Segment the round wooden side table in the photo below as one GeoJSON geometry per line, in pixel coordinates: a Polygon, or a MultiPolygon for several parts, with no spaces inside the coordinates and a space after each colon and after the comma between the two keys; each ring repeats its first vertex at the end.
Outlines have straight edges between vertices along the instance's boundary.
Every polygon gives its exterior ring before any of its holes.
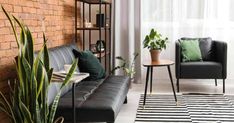
{"type": "Polygon", "coordinates": [[[144,61],[143,64],[144,67],[147,67],[146,79],[145,88],[144,98],[143,107],[145,104],[147,93],[147,89],[149,78],[149,73],[150,75],[150,93],[152,93],[152,87],[153,71],[153,67],[161,67],[166,66],[168,70],[169,76],[171,83],[171,85],[173,92],[176,104],[177,104],[177,99],[173,83],[173,81],[171,73],[170,66],[174,64],[174,62],[170,60],[165,60],[153,61],[147,60],[149,61],[144,61]]]}

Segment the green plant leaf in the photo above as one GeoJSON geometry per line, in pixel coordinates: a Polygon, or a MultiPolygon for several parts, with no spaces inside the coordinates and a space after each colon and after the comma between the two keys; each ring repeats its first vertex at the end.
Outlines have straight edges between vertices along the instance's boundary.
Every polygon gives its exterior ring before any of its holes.
{"type": "Polygon", "coordinates": [[[52,104],[49,115],[48,119],[48,123],[52,123],[54,120],[54,118],[57,108],[61,94],[61,89],[57,94],[52,104]]]}
{"type": "Polygon", "coordinates": [[[48,72],[50,69],[49,56],[47,47],[46,42],[47,42],[45,36],[44,32],[43,34],[44,45],[44,49],[43,52],[44,50],[43,55],[43,61],[46,71],[48,72]]]}
{"type": "Polygon", "coordinates": [[[14,35],[18,46],[20,50],[20,46],[19,43],[20,45],[17,35],[16,30],[13,23],[12,18],[12,16],[8,14],[8,11],[7,13],[3,6],[1,6],[2,9],[4,13],[7,17],[13,30],[14,35]]]}
{"type": "Polygon", "coordinates": [[[26,29],[27,30],[25,30],[27,38],[28,45],[27,46],[27,58],[29,62],[30,66],[33,66],[34,56],[34,45],[33,47],[34,41],[32,35],[29,29],[28,28],[27,26],[26,29]]]}
{"type": "Polygon", "coordinates": [[[72,64],[71,68],[70,68],[68,73],[67,74],[63,83],[61,87],[61,89],[68,84],[71,78],[77,67],[78,61],[78,59],[75,59],[72,64]]]}
{"type": "Polygon", "coordinates": [[[20,101],[19,103],[22,113],[20,114],[22,114],[24,118],[24,122],[27,123],[33,123],[30,111],[28,109],[23,102],[20,101]]]}

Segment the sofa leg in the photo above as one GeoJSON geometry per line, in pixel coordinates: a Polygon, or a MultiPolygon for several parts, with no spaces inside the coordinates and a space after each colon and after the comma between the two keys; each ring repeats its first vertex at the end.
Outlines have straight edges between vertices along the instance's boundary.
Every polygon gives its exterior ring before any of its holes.
{"type": "Polygon", "coordinates": [[[217,79],[215,79],[215,86],[217,86],[217,79]]]}
{"type": "Polygon", "coordinates": [[[225,79],[223,79],[223,93],[225,93],[225,79]]]}
{"type": "Polygon", "coordinates": [[[113,122],[105,122],[108,123],[115,123],[113,122]]]}
{"type": "Polygon", "coordinates": [[[179,80],[178,78],[176,83],[177,87],[177,92],[179,92],[179,80]]]}
{"type": "Polygon", "coordinates": [[[124,102],[124,104],[127,104],[127,95],[124,102]]]}

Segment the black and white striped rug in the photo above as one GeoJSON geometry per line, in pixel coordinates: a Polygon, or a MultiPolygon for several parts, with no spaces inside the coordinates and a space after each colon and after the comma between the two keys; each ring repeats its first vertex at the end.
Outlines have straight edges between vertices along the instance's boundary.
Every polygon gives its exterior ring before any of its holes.
{"type": "Polygon", "coordinates": [[[142,93],[140,100],[139,105],[136,116],[135,123],[148,123],[167,122],[188,123],[192,122],[197,123],[234,123],[234,95],[227,95],[205,94],[187,94],[177,95],[178,100],[179,104],[178,107],[176,104],[173,95],[162,94],[158,94],[148,95],[147,98],[145,107],[143,109],[143,100],[144,96],[142,93]]]}

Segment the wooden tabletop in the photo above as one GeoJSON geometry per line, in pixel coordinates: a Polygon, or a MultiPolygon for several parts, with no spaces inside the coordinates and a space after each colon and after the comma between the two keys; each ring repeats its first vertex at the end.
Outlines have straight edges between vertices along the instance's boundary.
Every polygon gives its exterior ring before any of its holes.
{"type": "Polygon", "coordinates": [[[173,61],[169,60],[164,60],[162,59],[158,61],[150,61],[152,60],[143,61],[143,65],[144,67],[153,66],[165,66],[172,65],[175,63],[173,61]]]}

